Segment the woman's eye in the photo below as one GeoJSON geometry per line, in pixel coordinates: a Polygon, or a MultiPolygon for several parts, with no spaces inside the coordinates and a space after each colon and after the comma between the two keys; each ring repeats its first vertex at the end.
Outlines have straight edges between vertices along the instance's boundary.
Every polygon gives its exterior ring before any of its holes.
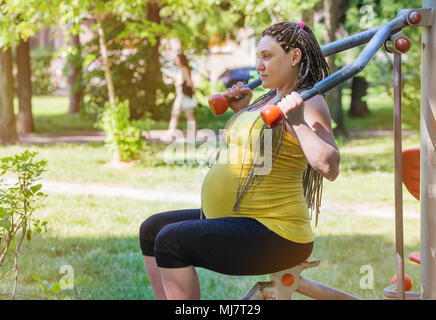
{"type": "Polygon", "coordinates": [[[257,61],[258,61],[262,60],[260,59],[267,60],[271,57],[269,54],[264,54],[261,56],[257,56],[257,61]]]}

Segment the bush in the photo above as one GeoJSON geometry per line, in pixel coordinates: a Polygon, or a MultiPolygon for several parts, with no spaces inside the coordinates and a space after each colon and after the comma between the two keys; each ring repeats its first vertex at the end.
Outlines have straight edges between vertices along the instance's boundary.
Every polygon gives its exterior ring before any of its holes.
{"type": "Polygon", "coordinates": [[[51,80],[51,71],[50,71],[53,52],[50,47],[37,47],[31,50],[31,70],[32,92],[33,95],[49,95],[56,89],[53,84],[51,80]]]}
{"type": "Polygon", "coordinates": [[[105,143],[115,155],[116,160],[127,161],[137,160],[140,152],[143,148],[145,144],[145,140],[141,137],[141,130],[140,126],[144,129],[148,129],[152,124],[152,119],[144,119],[131,122],[130,117],[129,101],[125,100],[121,102],[117,99],[113,105],[107,101],[105,105],[105,111],[100,115],[96,125],[99,128],[105,131],[107,137],[105,143]]]}

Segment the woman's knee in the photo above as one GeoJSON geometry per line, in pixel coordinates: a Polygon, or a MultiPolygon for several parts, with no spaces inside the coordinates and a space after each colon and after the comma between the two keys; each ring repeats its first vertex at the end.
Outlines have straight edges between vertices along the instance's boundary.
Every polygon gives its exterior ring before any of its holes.
{"type": "Polygon", "coordinates": [[[162,222],[161,223],[158,215],[152,215],[143,222],[140,227],[139,234],[140,244],[143,255],[154,256],[154,244],[156,236],[159,232],[161,228],[162,222]]]}
{"type": "Polygon", "coordinates": [[[183,222],[179,223],[174,223],[167,225],[160,230],[155,239],[154,246],[154,250],[157,264],[159,267],[170,268],[178,268],[185,267],[192,264],[188,260],[185,255],[184,250],[180,245],[179,236],[178,231],[179,227],[183,222]]]}
{"type": "Polygon", "coordinates": [[[163,227],[158,233],[155,238],[154,245],[154,251],[157,252],[172,252],[174,248],[174,246],[177,241],[177,235],[176,237],[177,230],[176,223],[172,223],[174,224],[169,224],[163,227]]]}

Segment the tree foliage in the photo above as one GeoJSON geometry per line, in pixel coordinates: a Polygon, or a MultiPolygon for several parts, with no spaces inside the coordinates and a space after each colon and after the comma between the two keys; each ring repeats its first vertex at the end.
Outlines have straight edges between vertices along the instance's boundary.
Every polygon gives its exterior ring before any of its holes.
{"type": "Polygon", "coordinates": [[[41,175],[45,170],[47,162],[44,160],[36,161],[37,153],[26,150],[22,153],[9,157],[0,158],[0,280],[6,278],[9,274],[14,273],[14,284],[11,295],[13,300],[15,298],[18,281],[19,269],[19,255],[24,240],[31,241],[33,231],[40,233],[47,230],[47,222],[40,220],[33,215],[36,209],[40,206],[41,202],[46,196],[41,190],[42,185],[37,182],[41,179],[41,175]],[[12,181],[5,180],[4,178],[12,176],[12,181]]]}

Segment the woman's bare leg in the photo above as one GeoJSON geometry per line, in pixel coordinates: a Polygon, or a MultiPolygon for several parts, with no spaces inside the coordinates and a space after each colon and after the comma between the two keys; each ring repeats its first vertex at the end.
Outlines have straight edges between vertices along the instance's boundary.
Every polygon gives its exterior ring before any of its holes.
{"type": "Polygon", "coordinates": [[[146,268],[149,278],[151,284],[156,298],[158,300],[165,300],[167,299],[163,286],[160,272],[158,267],[156,261],[155,257],[149,256],[144,256],[144,260],[145,262],[146,268]]]}
{"type": "Polygon", "coordinates": [[[179,114],[172,114],[171,117],[169,124],[168,132],[169,134],[173,134],[175,131],[177,127],[179,118],[179,114]]]}
{"type": "Polygon", "coordinates": [[[196,130],[196,123],[194,114],[193,110],[187,110],[186,109],[185,114],[187,121],[188,126],[188,130],[192,130],[194,132],[194,136],[195,136],[196,130]]]}
{"type": "Polygon", "coordinates": [[[199,300],[201,295],[200,285],[197,273],[193,266],[190,266],[182,268],[159,268],[165,293],[167,298],[171,300],[199,300]]]}

